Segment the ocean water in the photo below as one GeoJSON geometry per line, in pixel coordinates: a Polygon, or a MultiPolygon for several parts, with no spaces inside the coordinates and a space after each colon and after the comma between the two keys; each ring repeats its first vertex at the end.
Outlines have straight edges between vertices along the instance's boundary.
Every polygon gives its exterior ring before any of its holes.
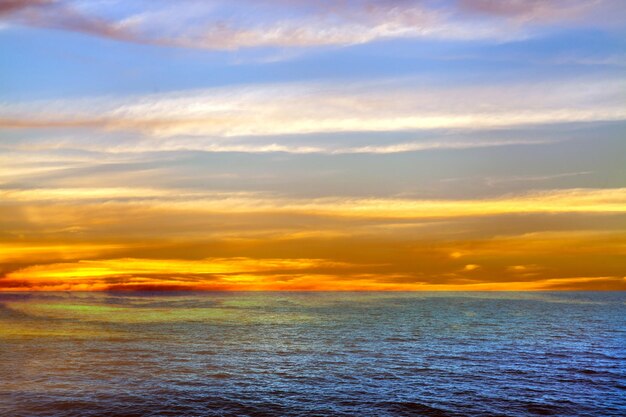
{"type": "Polygon", "coordinates": [[[52,293],[0,294],[0,416],[490,416],[626,416],[626,293],[454,293],[52,293]]]}

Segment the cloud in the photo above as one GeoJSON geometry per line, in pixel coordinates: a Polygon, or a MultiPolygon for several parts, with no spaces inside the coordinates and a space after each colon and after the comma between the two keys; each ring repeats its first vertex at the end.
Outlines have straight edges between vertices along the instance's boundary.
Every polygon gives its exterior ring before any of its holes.
{"type": "Polygon", "coordinates": [[[254,259],[238,257],[239,258],[211,258],[199,260],[153,259],[135,259],[131,258],[98,260],[82,260],[77,262],[30,266],[10,273],[0,282],[0,289],[12,286],[51,290],[63,288],[67,290],[85,289],[94,290],[127,289],[135,290],[139,288],[144,289],[149,286],[155,289],[229,289],[240,286],[258,285],[268,277],[268,282],[293,280],[287,274],[298,275],[331,269],[337,271],[350,266],[343,263],[317,259],[254,259]]]}
{"type": "Polygon", "coordinates": [[[54,0],[4,0],[0,2],[0,16],[4,16],[13,14],[23,10],[44,6],[50,5],[54,3],[54,0]]]}
{"type": "Polygon", "coordinates": [[[502,19],[506,20],[515,27],[523,27],[547,25],[592,25],[608,27],[615,25],[624,25],[624,3],[618,0],[553,0],[549,1],[539,0],[458,0],[458,5],[461,12],[498,20],[502,19]]]}
{"type": "MultiPolygon", "coordinates": [[[[10,129],[43,128],[87,128],[106,131],[137,132],[159,138],[178,137],[183,143],[191,137],[212,138],[341,132],[380,132],[437,129],[483,129],[553,123],[626,120],[626,110],[622,104],[626,91],[626,84],[620,79],[570,79],[497,85],[454,86],[436,89],[407,79],[362,83],[280,84],[221,88],[152,95],[16,103],[0,105],[0,128],[10,129]]],[[[176,144],[165,144],[165,149],[175,149],[176,144]]],[[[373,148],[377,152],[383,153],[391,149],[373,148]]],[[[272,145],[257,142],[257,147],[272,145]]]]}
{"type": "MultiPolygon", "coordinates": [[[[138,2],[124,12],[105,2],[93,4],[70,0],[10,1],[0,5],[0,15],[12,22],[33,26],[79,32],[123,41],[179,47],[214,49],[230,49],[273,46],[284,47],[301,47],[360,44],[382,39],[406,38],[477,39],[494,39],[499,41],[516,36],[525,36],[523,23],[567,21],[599,8],[614,9],[619,6],[613,2],[586,2],[579,0],[565,0],[550,2],[534,0],[526,1],[460,0],[444,7],[438,2],[417,0],[383,1],[358,0],[335,2],[304,1],[290,2],[272,0],[266,1],[243,1],[229,4],[225,2],[204,2],[188,0],[174,6],[168,1],[138,2]],[[517,19],[518,27],[513,27],[506,21],[511,18],[517,19]],[[482,15],[496,17],[488,22],[483,21],[482,15]]],[[[593,24],[603,24],[601,19],[593,24]]]]}
{"type": "MultiPolygon", "coordinates": [[[[366,143],[350,145],[337,142],[303,143],[299,144],[292,140],[282,140],[278,137],[269,137],[260,139],[250,138],[240,138],[227,141],[207,137],[153,139],[149,140],[142,138],[128,139],[120,143],[114,141],[102,142],[93,140],[88,142],[81,141],[80,137],[75,139],[68,137],[62,139],[39,137],[33,141],[23,142],[13,145],[12,149],[20,150],[21,155],[27,152],[40,152],[68,147],[92,151],[109,152],[109,156],[137,155],[141,156],[147,152],[198,151],[216,153],[251,153],[255,154],[274,153],[286,153],[300,155],[314,154],[337,155],[362,154],[377,154],[384,155],[411,152],[439,150],[457,150],[519,145],[537,145],[553,143],[559,141],[544,138],[532,139],[465,139],[437,138],[409,141],[398,141],[387,144],[376,144],[376,137],[364,136],[361,140],[366,143]]],[[[85,164],[57,161],[43,165],[34,163],[19,162],[6,158],[4,168],[0,168],[0,178],[15,179],[21,176],[26,177],[47,172],[62,171],[73,166],[78,168],[90,166],[85,164]]],[[[493,179],[493,183],[506,181],[493,179]]]]}
{"type": "Polygon", "coordinates": [[[519,182],[523,183],[525,182],[530,183],[547,181],[557,179],[585,176],[594,173],[590,171],[581,171],[579,172],[571,172],[548,175],[529,175],[517,176],[495,177],[489,177],[485,178],[485,184],[490,187],[505,184],[509,184],[519,182]]]}
{"type": "Polygon", "coordinates": [[[461,9],[468,11],[494,16],[500,16],[526,20],[536,19],[541,20],[558,20],[576,17],[588,10],[599,5],[602,1],[559,0],[555,0],[547,2],[543,0],[460,0],[459,2],[461,9]]]}
{"type": "Polygon", "coordinates": [[[0,4],[0,17],[15,23],[30,26],[71,31],[123,41],[146,43],[152,43],[143,40],[127,28],[123,22],[111,22],[101,17],[84,14],[70,2],[55,0],[35,0],[21,1],[9,0],[0,4]]]}
{"type": "MultiPolygon", "coordinates": [[[[251,242],[233,249],[247,256],[173,259],[172,254],[184,254],[186,246],[163,248],[161,254],[170,256],[165,258],[145,253],[143,257],[109,257],[56,261],[52,257],[46,262],[23,264],[7,272],[0,279],[0,291],[41,290],[263,290],[536,290],[559,289],[623,289],[626,283],[620,274],[620,260],[624,254],[623,250],[614,250],[625,241],[623,236],[591,233],[556,234],[542,234],[464,241],[429,240],[425,242],[390,239],[365,240],[352,237],[331,241],[306,238],[293,242],[276,239],[251,242]],[[534,274],[527,274],[519,268],[506,267],[510,262],[530,262],[534,274]],[[318,254],[326,257],[306,258],[295,257],[304,248],[311,254],[318,254]],[[459,249],[466,252],[462,259],[450,258],[447,253],[459,249]],[[477,264],[465,264],[465,259],[481,262],[477,264]],[[281,253],[283,258],[267,256],[281,253]]],[[[212,243],[212,252],[223,252],[233,243],[212,243]]],[[[201,242],[193,242],[197,249],[201,242]]]]}
{"type": "MultiPolygon", "coordinates": [[[[330,80],[326,82],[263,84],[147,94],[0,102],[0,241],[0,290],[450,290],[624,289],[626,189],[621,181],[622,132],[626,118],[626,83],[608,68],[584,68],[588,76],[574,77],[570,67],[558,77],[499,70],[511,62],[479,61],[484,45],[470,47],[471,69],[451,82],[448,72],[428,78],[330,80]],[[491,149],[415,153],[420,150],[486,148],[491,149]],[[501,147],[514,144],[542,144],[538,147],[501,147]]],[[[306,53],[306,48],[334,45],[352,45],[389,39],[508,40],[532,36],[566,26],[605,25],[600,16],[620,4],[612,1],[364,0],[328,1],[145,1],[0,1],[0,19],[5,31],[16,25],[70,31],[118,41],[174,47],[216,49],[259,48],[276,56],[306,53]]],[[[530,48],[551,63],[573,61],[565,55],[550,58],[559,42],[523,44],[518,51],[530,48]]],[[[619,62],[618,55],[596,60],[581,55],[580,63],[619,62]]],[[[443,46],[453,58],[459,45],[432,43],[425,48],[443,46]]],[[[598,43],[585,35],[581,49],[598,43]]],[[[405,56],[417,65],[418,55],[405,56]]],[[[433,72],[428,64],[417,72],[433,72]]]]}
{"type": "Polygon", "coordinates": [[[0,290],[115,290],[164,289],[243,290],[470,290],[570,288],[580,287],[621,288],[623,269],[625,234],[621,225],[626,214],[626,189],[575,189],[502,196],[497,198],[452,200],[342,198],[296,199],[270,194],[212,193],[180,189],[120,188],[99,188],[3,190],[0,196],[0,228],[3,242],[0,247],[0,290]]]}
{"type": "Polygon", "coordinates": [[[296,214],[320,216],[334,216],[358,218],[438,218],[495,215],[518,213],[626,213],[626,188],[608,189],[575,189],[553,190],[487,199],[449,200],[371,199],[340,198],[290,199],[263,194],[188,192],[176,190],[126,188],[30,189],[24,190],[0,189],[0,195],[5,203],[14,202],[97,201],[122,202],[183,211],[202,211],[210,213],[259,213],[296,214]]]}

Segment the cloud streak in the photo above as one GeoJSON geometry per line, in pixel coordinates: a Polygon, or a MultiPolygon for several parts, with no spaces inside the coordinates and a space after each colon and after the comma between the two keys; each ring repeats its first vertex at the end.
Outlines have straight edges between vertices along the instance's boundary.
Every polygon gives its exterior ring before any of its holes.
{"type": "Polygon", "coordinates": [[[72,2],[53,0],[8,0],[0,4],[0,17],[10,22],[31,26],[52,29],[57,29],[87,34],[121,41],[138,42],[145,43],[131,31],[126,28],[123,22],[111,22],[101,17],[85,14],[75,7],[72,2]]]}
{"type": "MultiPolygon", "coordinates": [[[[233,49],[255,47],[305,47],[331,45],[351,45],[386,39],[409,38],[431,38],[468,40],[485,39],[503,39],[525,35],[527,27],[543,24],[574,21],[580,24],[590,24],[580,18],[596,12],[619,9],[619,2],[608,0],[591,2],[579,0],[562,0],[551,2],[508,0],[504,1],[478,0],[461,0],[453,3],[451,10],[444,11],[441,2],[416,0],[386,1],[355,0],[336,2],[296,1],[242,1],[238,3],[186,1],[183,9],[166,1],[138,2],[131,12],[121,15],[112,13],[106,2],[93,4],[68,0],[38,0],[23,1],[9,0],[0,5],[0,17],[15,23],[38,27],[67,30],[123,41],[179,47],[211,49],[233,49]]],[[[598,19],[591,24],[602,25],[604,20],[598,19]]]]}
{"type": "Polygon", "coordinates": [[[517,213],[568,212],[589,212],[626,213],[626,188],[614,189],[588,189],[554,190],[490,199],[468,200],[433,200],[328,198],[300,200],[260,195],[247,197],[245,193],[222,193],[188,192],[178,190],[123,188],[91,188],[54,189],[0,190],[0,195],[5,202],[91,201],[125,201],[136,202],[147,201],[149,205],[185,210],[231,213],[258,213],[268,212],[357,217],[390,218],[408,218],[491,215],[517,213]]]}
{"type": "Polygon", "coordinates": [[[182,137],[225,138],[239,136],[257,136],[343,132],[378,132],[435,129],[484,129],[552,123],[626,120],[626,111],[622,105],[626,92],[626,83],[622,80],[571,79],[507,85],[460,86],[444,88],[431,88],[410,80],[397,80],[366,84],[287,84],[225,88],[133,97],[45,101],[0,106],[0,129],[86,128],[108,131],[136,132],[159,138],[182,137]]]}

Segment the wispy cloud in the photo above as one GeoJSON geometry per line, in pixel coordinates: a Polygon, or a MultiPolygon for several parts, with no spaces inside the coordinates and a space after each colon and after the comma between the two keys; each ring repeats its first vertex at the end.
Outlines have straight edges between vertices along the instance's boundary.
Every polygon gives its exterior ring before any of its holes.
{"type": "Polygon", "coordinates": [[[612,189],[582,189],[554,190],[490,199],[462,200],[359,199],[349,198],[289,199],[266,195],[258,195],[242,193],[188,192],[181,190],[124,188],[73,188],[69,189],[54,189],[0,190],[0,195],[5,202],[17,201],[21,202],[80,201],[98,200],[103,201],[118,201],[145,202],[150,206],[176,210],[218,213],[258,213],[297,214],[319,216],[342,216],[360,218],[435,218],[494,215],[521,213],[562,213],[573,212],[626,213],[626,188],[612,189]]]}
{"type": "Polygon", "coordinates": [[[594,9],[599,9],[610,4],[611,2],[599,0],[586,1],[574,0],[555,0],[551,1],[537,0],[459,0],[459,4],[462,10],[487,15],[514,19],[521,21],[560,21],[581,18],[594,9]]]}
{"type": "Polygon", "coordinates": [[[583,171],[581,172],[572,172],[556,174],[546,175],[533,175],[519,176],[497,177],[491,177],[485,178],[485,184],[488,186],[493,186],[503,184],[508,184],[518,182],[526,182],[530,183],[535,182],[541,182],[550,180],[574,177],[582,176],[591,174],[593,172],[587,171],[583,171]]]}
{"type": "Polygon", "coordinates": [[[0,16],[5,16],[9,15],[33,8],[35,8],[49,5],[53,3],[53,0],[3,0],[0,4],[0,16]]]}
{"type": "MultiPolygon", "coordinates": [[[[360,44],[381,39],[406,38],[477,39],[504,39],[524,35],[528,26],[560,22],[591,23],[580,18],[596,11],[619,9],[619,3],[612,0],[597,1],[563,0],[550,2],[509,0],[505,1],[479,0],[460,0],[452,3],[452,8],[442,8],[442,2],[417,0],[389,1],[355,0],[337,2],[303,1],[289,2],[273,0],[257,1],[243,1],[229,4],[220,1],[210,2],[186,0],[183,8],[166,1],[137,2],[127,13],[121,15],[111,12],[108,2],[85,2],[74,0],[9,0],[2,3],[0,14],[5,20],[32,26],[73,31],[124,41],[180,47],[215,49],[231,49],[266,46],[299,47],[360,44]]],[[[603,21],[599,19],[590,24],[602,25],[603,21]]]]}
{"type": "Polygon", "coordinates": [[[112,22],[102,17],[81,12],[79,8],[75,7],[79,2],[52,0],[6,0],[0,6],[0,17],[7,21],[30,26],[79,32],[101,37],[110,38],[115,40],[136,42],[141,40],[132,31],[128,30],[123,22],[112,22]]]}
{"type": "Polygon", "coordinates": [[[500,85],[466,86],[434,88],[405,80],[364,84],[288,84],[225,88],[136,97],[49,101],[0,105],[0,128],[88,128],[112,131],[129,131],[162,138],[192,136],[208,138],[339,132],[375,132],[458,128],[481,129],[549,123],[626,120],[626,110],[622,104],[626,93],[626,85],[623,80],[568,79],[500,85]]]}

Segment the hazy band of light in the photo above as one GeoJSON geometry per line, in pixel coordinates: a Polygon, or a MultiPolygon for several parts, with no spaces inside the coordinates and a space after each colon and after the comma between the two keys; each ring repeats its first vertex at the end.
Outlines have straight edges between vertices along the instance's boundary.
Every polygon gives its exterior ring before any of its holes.
{"type": "Polygon", "coordinates": [[[406,80],[395,80],[379,83],[345,85],[335,84],[291,84],[226,88],[137,97],[36,102],[0,106],[0,128],[88,128],[109,131],[130,131],[158,137],[195,136],[208,137],[256,136],[334,132],[376,132],[452,128],[480,129],[550,123],[626,120],[626,111],[622,103],[626,93],[626,84],[620,80],[567,79],[504,86],[492,85],[470,87],[464,86],[434,89],[406,80]]]}
{"type": "Polygon", "coordinates": [[[622,213],[626,212],[626,188],[606,189],[585,189],[555,190],[491,199],[465,200],[428,200],[327,198],[300,200],[294,199],[274,198],[270,196],[248,197],[243,194],[188,192],[178,190],[123,188],[74,188],[62,189],[1,190],[0,194],[6,202],[48,201],[117,200],[130,199],[133,204],[173,209],[211,212],[248,213],[270,212],[279,213],[297,213],[332,216],[408,218],[433,217],[475,216],[514,213],[569,212],[592,212],[622,213]]]}

